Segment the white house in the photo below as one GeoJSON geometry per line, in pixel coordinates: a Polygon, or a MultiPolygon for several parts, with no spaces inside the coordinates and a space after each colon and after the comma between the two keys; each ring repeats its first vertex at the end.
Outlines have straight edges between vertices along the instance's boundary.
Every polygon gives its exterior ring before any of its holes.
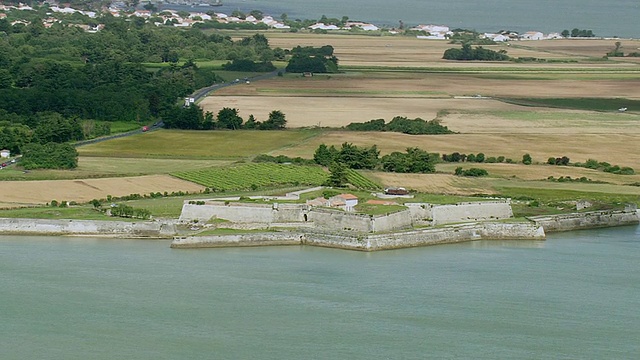
{"type": "Polygon", "coordinates": [[[309,29],[316,30],[316,29],[327,30],[340,30],[338,29],[340,28],[335,25],[327,25],[323,23],[317,23],[310,26],[309,25],[309,29]]]}
{"type": "Polygon", "coordinates": [[[528,31],[530,32],[525,32],[525,33],[521,35],[521,39],[528,40],[542,40],[545,38],[543,33],[542,32],[534,31],[528,31]]]}
{"type": "Polygon", "coordinates": [[[358,204],[358,197],[352,194],[344,193],[346,194],[341,194],[334,197],[338,200],[340,200],[344,201],[344,210],[347,211],[353,211],[355,206],[358,204]]]}
{"type": "Polygon", "coordinates": [[[509,41],[511,39],[507,36],[502,34],[486,33],[485,32],[484,37],[490,39],[494,41],[499,42],[509,41]]]}
{"type": "Polygon", "coordinates": [[[4,149],[2,150],[0,150],[0,158],[9,158],[10,156],[10,150],[4,149]]]}
{"type": "Polygon", "coordinates": [[[346,29],[350,29],[354,27],[357,27],[363,29],[361,30],[370,31],[376,31],[380,28],[375,25],[369,23],[359,22],[346,22],[345,26],[343,27],[346,29]]]}

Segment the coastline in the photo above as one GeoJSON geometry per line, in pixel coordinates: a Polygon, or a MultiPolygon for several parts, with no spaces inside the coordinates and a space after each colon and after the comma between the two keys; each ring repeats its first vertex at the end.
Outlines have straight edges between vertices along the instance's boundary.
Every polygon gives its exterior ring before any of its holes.
{"type": "Polygon", "coordinates": [[[636,225],[640,223],[640,212],[630,209],[618,211],[600,211],[531,217],[521,222],[498,222],[494,221],[472,222],[383,233],[358,233],[336,232],[330,233],[301,228],[277,232],[256,232],[241,234],[201,236],[178,236],[176,223],[169,221],[146,221],[134,222],[112,221],[34,219],[0,218],[0,233],[10,235],[38,235],[100,237],[116,237],[158,239],[172,239],[171,249],[266,246],[305,245],[362,251],[366,252],[482,240],[526,240],[545,241],[547,233],[597,228],[636,225]]]}

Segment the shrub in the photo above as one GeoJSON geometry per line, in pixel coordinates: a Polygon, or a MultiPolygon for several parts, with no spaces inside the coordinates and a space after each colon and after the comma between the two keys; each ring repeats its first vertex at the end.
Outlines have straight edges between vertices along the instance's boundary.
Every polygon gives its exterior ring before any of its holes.
{"type": "Polygon", "coordinates": [[[461,167],[457,167],[455,171],[455,175],[459,176],[476,177],[487,176],[488,172],[484,169],[478,168],[471,168],[467,170],[463,170],[461,167]]]}

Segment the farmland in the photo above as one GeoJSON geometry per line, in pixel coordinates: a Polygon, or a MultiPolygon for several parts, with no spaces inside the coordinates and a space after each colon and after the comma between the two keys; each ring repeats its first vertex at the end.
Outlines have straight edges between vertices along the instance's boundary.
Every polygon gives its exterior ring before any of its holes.
{"type": "Polygon", "coordinates": [[[310,166],[288,165],[269,163],[250,163],[246,164],[240,164],[228,167],[220,167],[184,172],[179,172],[172,174],[179,178],[205,186],[216,192],[246,190],[254,190],[266,187],[273,187],[291,185],[318,186],[325,182],[328,174],[319,166],[310,166]]]}
{"type": "MultiPolygon", "coordinates": [[[[162,130],[80,147],[79,168],[73,171],[42,170],[25,173],[11,169],[3,170],[0,178],[18,180],[76,179],[46,183],[37,181],[6,182],[0,192],[1,206],[40,204],[54,199],[81,201],[110,195],[184,190],[201,191],[205,186],[227,191],[298,184],[320,184],[328,174],[318,166],[308,171],[302,179],[286,172],[290,165],[270,169],[267,174],[258,171],[233,174],[229,169],[258,166],[244,162],[259,154],[311,157],[319,144],[338,145],[347,142],[362,146],[377,145],[382,155],[412,147],[440,153],[483,153],[489,156],[504,156],[518,162],[526,152],[534,158],[534,164],[472,164],[488,171],[490,177],[470,179],[451,175],[456,166],[471,164],[437,164],[437,174],[398,174],[375,172],[349,172],[349,181],[362,188],[375,189],[385,186],[401,186],[434,194],[493,194],[549,200],[573,198],[638,202],[638,187],[628,185],[640,182],[640,175],[621,176],[583,168],[544,165],[548,157],[568,156],[572,162],[583,162],[590,158],[640,170],[640,155],[635,150],[640,140],[640,69],[636,58],[601,59],[613,46],[614,40],[532,41],[488,46],[495,50],[506,49],[511,56],[544,58],[547,62],[517,63],[450,62],[441,59],[443,51],[453,46],[445,42],[402,37],[345,36],[283,33],[266,33],[272,46],[287,48],[299,45],[321,46],[332,44],[344,73],[303,78],[295,74],[224,88],[213,93],[200,103],[204,110],[215,113],[223,107],[237,108],[245,121],[251,113],[262,122],[273,109],[286,113],[288,131],[196,131],[162,130]],[[419,117],[428,120],[436,118],[458,134],[438,136],[415,136],[396,133],[348,132],[335,129],[351,123],[383,118],[388,121],[395,116],[419,117]],[[601,183],[561,183],[546,181],[549,176],[585,177],[601,183]],[[97,177],[107,177],[114,187],[91,183],[97,177]],[[175,174],[199,184],[164,175],[156,182],[153,174],[175,174]],[[274,182],[268,178],[280,172],[282,177],[274,182]],[[133,187],[131,179],[142,182],[141,188],[133,187]],[[628,107],[627,113],[618,112],[619,107],[628,107]]],[[[181,200],[173,198],[171,208],[157,213],[175,213],[181,200]]],[[[622,40],[624,48],[639,48],[640,41],[622,40]]],[[[155,207],[158,199],[136,200],[143,206],[155,207]]],[[[220,73],[226,78],[244,77],[237,73],[220,73]]],[[[206,62],[203,66],[220,66],[215,62],[206,62]]]]}

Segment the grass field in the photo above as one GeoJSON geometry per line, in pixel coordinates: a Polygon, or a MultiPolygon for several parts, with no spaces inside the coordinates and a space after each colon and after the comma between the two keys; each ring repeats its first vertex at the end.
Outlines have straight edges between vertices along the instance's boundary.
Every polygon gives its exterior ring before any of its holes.
{"type": "Polygon", "coordinates": [[[248,163],[225,167],[219,167],[190,171],[178,172],[172,173],[176,177],[202,185],[212,189],[214,191],[240,191],[255,190],[266,187],[299,186],[299,185],[318,186],[324,183],[329,175],[320,167],[316,166],[286,165],[273,163],[248,163]]]}
{"type": "Polygon", "coordinates": [[[84,146],[78,149],[81,156],[117,157],[122,158],[199,159],[240,159],[285,148],[299,144],[319,134],[319,130],[277,131],[197,131],[175,130],[161,130],[84,146]]]}

